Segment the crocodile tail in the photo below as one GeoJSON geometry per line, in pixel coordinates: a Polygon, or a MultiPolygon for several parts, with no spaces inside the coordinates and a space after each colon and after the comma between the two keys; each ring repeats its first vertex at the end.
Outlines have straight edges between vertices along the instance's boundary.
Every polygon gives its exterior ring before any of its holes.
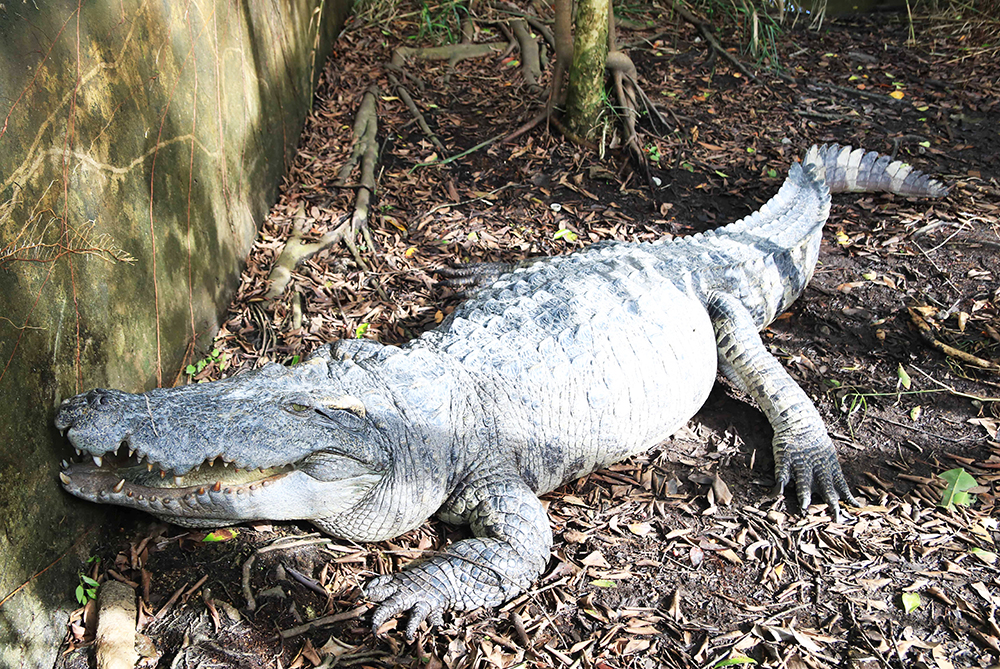
{"type": "Polygon", "coordinates": [[[847,192],[885,192],[914,197],[944,197],[950,189],[939,181],[900,161],[894,161],[888,156],[836,144],[819,146],[814,144],[807,152],[803,160],[804,166],[814,166],[819,177],[823,178],[832,193],[847,192]]]}

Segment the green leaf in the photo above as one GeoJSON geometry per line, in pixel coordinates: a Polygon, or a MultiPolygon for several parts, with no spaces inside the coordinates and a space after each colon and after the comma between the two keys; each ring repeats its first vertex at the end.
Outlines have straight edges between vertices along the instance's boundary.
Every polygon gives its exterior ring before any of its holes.
{"type": "Polygon", "coordinates": [[[862,278],[869,281],[873,281],[877,278],[877,274],[869,272],[865,272],[867,273],[862,273],[862,278]]]}
{"type": "Polygon", "coordinates": [[[616,587],[615,581],[606,579],[598,579],[591,582],[591,584],[598,587],[607,588],[611,588],[616,587]]]}
{"type": "Polygon", "coordinates": [[[553,239],[557,240],[564,239],[569,242],[575,242],[578,238],[577,234],[571,230],[564,228],[562,228],[553,235],[553,239]]]}
{"type": "Polygon", "coordinates": [[[228,528],[211,532],[206,535],[202,541],[207,543],[216,542],[223,542],[228,541],[238,536],[239,530],[235,528],[228,528]]]}
{"type": "Polygon", "coordinates": [[[920,107],[917,107],[916,110],[920,112],[923,112],[928,111],[929,107],[930,106],[924,106],[920,107]]]}
{"type": "Polygon", "coordinates": [[[220,353],[219,349],[217,348],[213,348],[210,354],[210,357],[214,359],[219,357],[220,353]]]}
{"type": "Polygon", "coordinates": [[[774,169],[768,169],[767,172],[768,177],[772,178],[776,178],[778,176],[778,172],[774,169]]]}
{"type": "Polygon", "coordinates": [[[712,666],[717,667],[722,667],[735,665],[752,664],[757,664],[757,661],[752,658],[744,656],[737,656],[723,660],[712,666]]]}
{"type": "Polygon", "coordinates": [[[81,582],[86,585],[93,587],[98,587],[99,583],[95,580],[85,575],[81,575],[81,582]]]}
{"type": "Polygon", "coordinates": [[[299,363],[302,357],[298,354],[293,355],[293,356],[290,364],[293,366],[299,363]]]}
{"type": "Polygon", "coordinates": [[[746,149],[747,153],[752,154],[753,154],[757,151],[752,147],[747,147],[746,149]]]}
{"type": "Polygon", "coordinates": [[[88,601],[86,595],[84,588],[82,584],[81,584],[76,587],[75,594],[76,600],[82,605],[86,605],[88,601]]]}
{"type": "Polygon", "coordinates": [[[919,143],[920,146],[924,148],[930,148],[931,145],[929,141],[923,141],[919,143]]]}
{"type": "Polygon", "coordinates": [[[355,337],[357,339],[363,338],[367,332],[369,328],[369,323],[362,323],[356,328],[355,337]]]}
{"type": "Polygon", "coordinates": [[[185,367],[185,373],[189,375],[193,375],[197,373],[197,370],[194,365],[190,364],[185,367]]]}
{"type": "Polygon", "coordinates": [[[715,173],[719,176],[723,178],[729,178],[729,175],[728,175],[723,172],[719,170],[715,170],[715,173]]]}
{"type": "Polygon", "coordinates": [[[942,496],[938,506],[949,509],[956,505],[968,506],[971,500],[968,491],[978,485],[977,481],[962,468],[956,468],[937,475],[947,483],[946,489],[942,492],[942,496]]]}
{"type": "Polygon", "coordinates": [[[985,563],[989,565],[994,565],[997,561],[997,553],[985,550],[974,546],[970,551],[972,554],[985,563]]]}
{"type": "Polygon", "coordinates": [[[921,599],[918,593],[914,592],[905,592],[901,594],[901,599],[904,609],[907,613],[911,613],[921,606],[921,599]]]}
{"type": "Polygon", "coordinates": [[[900,382],[906,390],[909,390],[911,386],[911,378],[905,370],[901,363],[898,364],[897,375],[900,382]]]}

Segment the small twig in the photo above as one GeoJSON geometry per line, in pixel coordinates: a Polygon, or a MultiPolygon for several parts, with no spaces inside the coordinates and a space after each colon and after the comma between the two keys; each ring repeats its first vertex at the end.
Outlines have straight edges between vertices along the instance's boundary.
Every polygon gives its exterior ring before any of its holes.
{"type": "Polygon", "coordinates": [[[1000,364],[980,358],[942,342],[935,337],[931,327],[915,309],[907,308],[912,322],[926,343],[948,356],[977,367],[1000,374],[1000,364]]]}
{"type": "Polygon", "coordinates": [[[952,438],[937,434],[909,425],[886,418],[877,416],[872,419],[891,424],[895,426],[917,432],[936,439],[957,443],[964,443],[971,440],[967,439],[960,439],[952,438]]]}
{"type": "Polygon", "coordinates": [[[291,549],[320,544],[330,543],[330,538],[324,537],[320,537],[317,535],[308,535],[301,537],[283,537],[277,540],[269,546],[262,547],[255,552],[255,554],[262,554],[276,550],[291,549]]]}
{"type": "Polygon", "coordinates": [[[1000,398],[988,397],[983,397],[958,391],[954,388],[935,379],[919,368],[912,364],[908,365],[932,382],[945,390],[950,394],[961,397],[982,402],[1000,402],[1000,398]]]}
{"type": "Polygon", "coordinates": [[[278,636],[282,639],[287,639],[310,631],[316,628],[358,618],[365,614],[372,606],[365,604],[350,610],[316,619],[307,622],[296,627],[280,631],[278,636]]]}
{"type": "Polygon", "coordinates": [[[168,600],[150,620],[151,623],[162,618],[173,606],[182,595],[187,587],[187,583],[179,588],[178,588],[168,600]]]}
{"type": "Polygon", "coordinates": [[[410,172],[418,168],[423,167],[442,166],[464,157],[506,137],[506,134],[501,134],[486,140],[460,153],[445,159],[432,161],[424,163],[418,163],[411,168],[410,172]]]}
{"type": "Polygon", "coordinates": [[[309,577],[286,564],[283,564],[285,571],[297,582],[323,597],[327,599],[332,594],[322,586],[319,582],[314,579],[309,577]]]}
{"type": "Polygon", "coordinates": [[[242,568],[242,589],[244,597],[247,603],[246,608],[251,612],[256,610],[257,605],[250,586],[250,574],[252,566],[258,554],[254,553],[247,559],[242,568]]]}

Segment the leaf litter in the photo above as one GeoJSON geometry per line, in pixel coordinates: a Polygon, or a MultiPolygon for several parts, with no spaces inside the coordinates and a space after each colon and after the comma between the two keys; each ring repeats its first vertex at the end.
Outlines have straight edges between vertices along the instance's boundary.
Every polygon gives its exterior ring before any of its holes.
{"type": "MultiPolygon", "coordinates": [[[[411,58],[404,69],[430,137],[388,79],[394,50],[419,33],[420,13],[402,9],[375,27],[356,20],[341,36],[320,83],[294,164],[248,258],[237,295],[210,352],[182,364],[181,383],[208,380],[269,361],[292,364],[329,339],[361,336],[400,344],[441,321],[461,299],[440,287],[433,271],[454,262],[510,260],[569,252],[606,238],[647,241],[710,229],[745,215],[774,194],[790,162],[815,141],[836,141],[899,154],[953,185],[950,198],[932,203],[869,195],[836,199],[815,278],[803,297],[764,334],[765,343],[814,399],[839,447],[849,481],[866,503],[843,525],[832,523],[825,506],[799,510],[771,497],[770,426],[742,394],[720,383],[697,418],[665,444],[556,490],[544,498],[556,539],[549,568],[530,591],[499,608],[446,616],[446,626],[406,644],[394,620],[373,638],[359,584],[466,536],[464,530],[433,521],[387,543],[358,545],[319,535],[305,525],[256,523],[229,534],[183,531],[122,510],[123,522],[109,528],[89,578],[127,582],[137,589],[145,666],[593,667],[834,666],[991,666],[999,661],[996,485],[1000,475],[996,373],[970,360],[1000,361],[998,234],[1000,141],[995,48],[997,24],[936,17],[916,18],[918,45],[904,49],[907,23],[894,15],[828,20],[822,32],[794,29],[782,64],[789,75],[754,85],[727,63],[707,58],[697,28],[645,7],[645,17],[670,29],[619,28],[646,89],[677,123],[670,134],[644,137],[653,190],[631,170],[619,138],[609,137],[604,159],[538,127],[509,144],[492,143],[444,165],[439,164],[528,121],[543,105],[499,53],[453,63],[411,58]],[[352,155],[354,113],[373,84],[379,125],[377,183],[369,214],[370,241],[358,236],[357,255],[339,245],[316,251],[291,268],[284,292],[268,298],[272,269],[288,241],[317,242],[356,213],[360,172],[337,181],[352,155]]],[[[85,667],[93,632],[93,604],[73,614],[60,667],[85,667]]],[[[722,31],[722,44],[738,44],[737,35],[722,31]]]]}

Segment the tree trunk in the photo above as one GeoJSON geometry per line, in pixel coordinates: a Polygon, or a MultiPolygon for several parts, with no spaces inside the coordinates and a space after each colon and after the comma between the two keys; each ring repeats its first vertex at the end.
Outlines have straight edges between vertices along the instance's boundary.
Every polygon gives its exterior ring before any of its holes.
{"type": "Polygon", "coordinates": [[[607,51],[608,18],[611,0],[578,0],[575,27],[574,52],[569,77],[567,102],[566,127],[581,139],[595,138],[600,114],[604,105],[604,79],[607,51]]]}

